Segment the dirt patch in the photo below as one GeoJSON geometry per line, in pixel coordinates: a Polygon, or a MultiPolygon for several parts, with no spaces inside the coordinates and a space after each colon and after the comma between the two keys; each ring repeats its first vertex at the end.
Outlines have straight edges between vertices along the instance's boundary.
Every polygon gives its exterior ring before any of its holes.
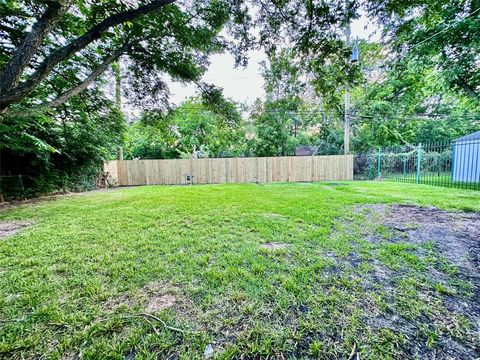
{"type": "Polygon", "coordinates": [[[10,221],[6,222],[0,222],[0,239],[3,239],[14,235],[21,230],[34,224],[32,221],[10,221]]]}
{"type": "Polygon", "coordinates": [[[106,312],[114,311],[122,307],[133,308],[138,308],[139,311],[143,311],[149,313],[155,313],[170,308],[179,303],[181,303],[184,298],[181,294],[179,288],[167,283],[161,282],[152,282],[137,290],[122,294],[117,297],[113,297],[104,302],[101,309],[106,312]]]}
{"type": "MultiPolygon", "coordinates": [[[[408,242],[421,245],[432,241],[440,252],[453,264],[459,267],[464,277],[472,279],[479,292],[480,290],[480,213],[448,212],[430,207],[421,207],[409,205],[396,205],[389,207],[385,205],[372,205],[362,208],[374,213],[375,218],[392,231],[392,235],[388,240],[392,242],[408,242]]],[[[369,238],[373,243],[379,239],[369,238]]]]}
{"type": "Polygon", "coordinates": [[[175,300],[176,300],[174,296],[169,294],[165,294],[165,295],[156,296],[150,299],[146,307],[145,306],[145,311],[149,313],[154,313],[159,312],[165,309],[170,308],[175,304],[175,300]]]}
{"type": "MultiPolygon", "coordinates": [[[[356,207],[357,211],[366,216],[369,229],[360,229],[363,239],[368,241],[376,256],[368,261],[371,271],[365,276],[363,285],[365,290],[385,294],[388,312],[379,314],[371,314],[365,318],[367,327],[375,331],[386,329],[403,334],[408,340],[405,344],[404,352],[414,357],[448,359],[471,359],[480,357],[480,345],[477,338],[480,333],[480,245],[480,213],[449,212],[430,207],[421,207],[410,205],[370,205],[356,207]],[[421,267],[399,265],[393,268],[380,260],[380,252],[398,243],[400,253],[395,258],[414,256],[417,265],[421,267]],[[402,317],[397,307],[404,306],[409,296],[413,296],[411,300],[429,304],[419,315],[412,317],[402,317]],[[435,339],[433,345],[426,345],[429,336],[435,339]],[[413,293],[404,293],[406,285],[413,293]],[[468,319],[470,325],[466,326],[462,319],[468,319]],[[384,229],[379,231],[379,226],[384,229]]],[[[344,261],[350,263],[350,256],[344,261]]],[[[355,264],[349,264],[353,269],[355,264]]]]}
{"type": "Polygon", "coordinates": [[[264,249],[277,250],[286,249],[288,244],[276,242],[269,242],[261,245],[261,247],[264,249]]]}

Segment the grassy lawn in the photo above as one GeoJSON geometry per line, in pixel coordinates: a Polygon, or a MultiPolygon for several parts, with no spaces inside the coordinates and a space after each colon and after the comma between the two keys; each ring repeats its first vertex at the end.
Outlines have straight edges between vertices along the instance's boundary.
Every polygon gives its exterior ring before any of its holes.
{"type": "Polygon", "coordinates": [[[446,306],[446,299],[452,297],[471,299],[475,292],[469,280],[458,276],[458,271],[442,257],[431,242],[414,244],[388,241],[392,231],[358,208],[362,204],[412,204],[452,211],[480,211],[480,192],[408,184],[369,182],[353,182],[342,184],[295,184],[175,186],[150,186],[91,193],[0,211],[0,221],[29,220],[35,223],[12,237],[0,239],[0,358],[53,358],[184,359],[209,357],[212,349],[214,358],[355,358],[399,358],[412,355],[409,342],[415,339],[426,353],[439,351],[452,341],[464,345],[475,353],[478,349],[479,336],[471,320],[446,306]],[[371,319],[389,318],[393,315],[412,326],[410,332],[398,331],[371,319]],[[373,275],[377,266],[396,275],[388,285],[376,287],[373,275]],[[444,273],[445,283],[433,282],[428,275],[433,270],[444,273]],[[374,234],[380,241],[372,242],[364,238],[374,234]]]}
{"type": "MultiPolygon", "coordinates": [[[[433,185],[438,185],[446,187],[453,187],[457,188],[464,189],[480,190],[480,182],[478,181],[463,182],[459,181],[453,181],[452,177],[450,172],[428,172],[422,171],[419,181],[420,184],[433,185]]],[[[405,174],[401,173],[382,173],[382,179],[387,180],[397,181],[415,184],[416,182],[416,172],[410,172],[405,174]]]]}

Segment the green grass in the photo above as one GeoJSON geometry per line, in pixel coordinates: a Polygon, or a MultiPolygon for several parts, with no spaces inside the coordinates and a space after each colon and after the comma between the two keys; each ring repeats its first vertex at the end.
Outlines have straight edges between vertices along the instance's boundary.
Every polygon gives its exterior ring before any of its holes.
{"type": "Polygon", "coordinates": [[[426,246],[427,258],[417,257],[406,244],[370,244],[359,235],[367,231],[385,231],[352,210],[355,204],[403,203],[433,206],[451,210],[480,211],[480,192],[392,183],[354,182],[339,186],[324,184],[295,184],[175,186],[153,186],[121,189],[64,198],[0,212],[0,220],[27,219],[35,221],[35,225],[7,239],[0,239],[0,358],[119,358],[151,359],[158,358],[204,358],[205,345],[212,344],[216,358],[250,357],[319,358],[346,357],[359,351],[362,358],[396,358],[401,356],[407,340],[403,333],[366,327],[366,316],[396,313],[421,324],[425,316],[434,323],[417,334],[430,347],[435,347],[439,335],[454,331],[456,340],[467,338],[472,326],[469,322],[421,296],[422,288],[439,295],[468,290],[468,284],[453,284],[452,288],[429,282],[422,270],[437,260],[434,249],[426,246]],[[381,288],[365,287],[364,280],[370,275],[372,259],[378,259],[388,269],[405,274],[393,285],[394,301],[381,288]],[[183,333],[165,328],[160,321],[139,316],[151,300],[167,293],[175,298],[174,306],[154,313],[165,324],[182,329],[183,333]],[[261,248],[261,243],[282,242],[287,248],[274,250],[261,248]],[[359,255],[359,267],[351,267],[347,261],[353,252],[359,255]],[[437,317],[451,320],[447,329],[437,317]]]}
{"type": "MultiPolygon", "coordinates": [[[[467,182],[457,181],[453,181],[451,173],[452,172],[422,171],[419,179],[419,184],[423,184],[430,185],[456,188],[463,189],[480,190],[480,182],[476,181],[467,182]]],[[[395,181],[415,184],[417,181],[417,176],[416,172],[409,172],[404,174],[394,172],[390,173],[387,171],[382,173],[382,180],[395,181]]]]}

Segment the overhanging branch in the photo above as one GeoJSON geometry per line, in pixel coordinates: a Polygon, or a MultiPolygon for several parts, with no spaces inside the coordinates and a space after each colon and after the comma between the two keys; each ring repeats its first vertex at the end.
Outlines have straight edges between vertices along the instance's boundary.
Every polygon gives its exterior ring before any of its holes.
{"type": "Polygon", "coordinates": [[[154,0],[147,4],[136,9],[127,11],[110,16],[92,28],[83,35],[46,57],[33,74],[24,82],[17,86],[11,87],[0,85],[2,92],[0,95],[0,109],[4,109],[10,104],[20,100],[33,91],[36,87],[53,69],[59,63],[68,59],[80,50],[84,48],[94,41],[100,38],[105,31],[114,26],[118,25],[127,21],[131,21],[141,16],[157,10],[168,4],[175,2],[177,0],[154,0]]]}
{"type": "Polygon", "coordinates": [[[30,32],[24,38],[13,54],[0,76],[0,92],[3,93],[18,85],[21,75],[41,46],[46,35],[50,30],[54,24],[69,8],[73,0],[66,1],[54,1],[50,2],[46,10],[33,26],[30,32]]]}
{"type": "Polygon", "coordinates": [[[109,56],[81,83],[65,92],[52,101],[47,104],[46,107],[57,107],[61,105],[70,98],[78,94],[84,90],[97,78],[108,68],[111,63],[115,61],[125,52],[129,45],[124,45],[109,56]]]}
{"type": "Polygon", "coordinates": [[[461,78],[459,78],[456,80],[456,84],[462,88],[470,97],[476,100],[478,100],[479,95],[478,94],[466,81],[461,78]]]}

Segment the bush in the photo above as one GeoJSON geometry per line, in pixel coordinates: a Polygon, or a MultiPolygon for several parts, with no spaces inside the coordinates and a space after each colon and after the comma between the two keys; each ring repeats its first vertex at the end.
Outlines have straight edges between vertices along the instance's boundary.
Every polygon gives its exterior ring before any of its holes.
{"type": "Polygon", "coordinates": [[[85,110],[80,103],[70,108],[84,111],[67,111],[60,115],[53,112],[49,114],[17,111],[8,115],[3,115],[0,121],[0,150],[1,170],[0,192],[6,200],[31,197],[58,192],[91,190],[96,186],[96,178],[102,168],[103,161],[115,156],[116,150],[122,141],[125,127],[123,117],[110,103],[98,100],[94,107],[85,110]]]}

